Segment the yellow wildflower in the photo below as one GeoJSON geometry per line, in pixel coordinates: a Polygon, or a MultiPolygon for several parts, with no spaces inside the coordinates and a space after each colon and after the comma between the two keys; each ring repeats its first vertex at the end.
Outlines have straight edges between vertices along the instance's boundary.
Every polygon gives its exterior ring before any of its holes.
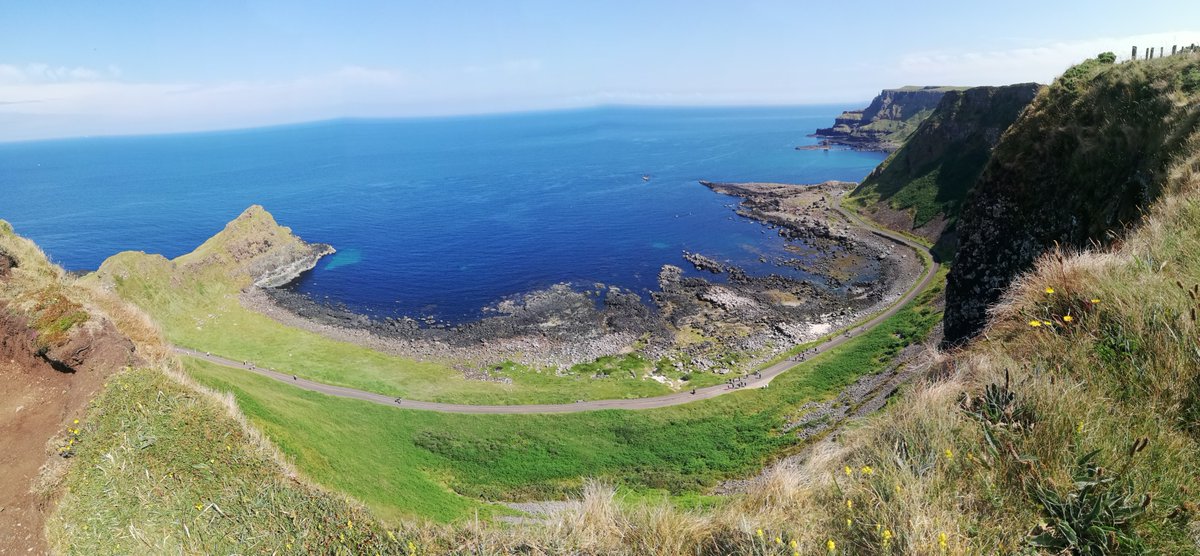
{"type": "Polygon", "coordinates": [[[873,469],[869,466],[863,466],[861,469],[861,473],[868,476],[873,474],[873,469]]]}
{"type": "Polygon", "coordinates": [[[938,534],[938,544],[942,551],[946,551],[948,547],[948,539],[946,533],[943,532],[938,534]]]}
{"type": "Polygon", "coordinates": [[[946,449],[945,451],[945,455],[946,459],[951,461],[954,459],[954,455],[952,450],[950,449],[946,449]]]}
{"type": "Polygon", "coordinates": [[[1055,292],[1054,288],[1049,286],[1047,286],[1044,290],[1046,294],[1054,294],[1055,292]]]}
{"type": "Polygon", "coordinates": [[[1043,325],[1047,326],[1051,326],[1053,323],[1049,321],[1044,321],[1046,320],[1042,321],[1043,325]]]}
{"type": "Polygon", "coordinates": [[[1077,433],[1082,433],[1084,429],[1084,423],[1081,419],[1077,424],[1077,433]]]}
{"type": "Polygon", "coordinates": [[[387,531],[387,535],[389,539],[389,540],[394,541],[397,539],[391,530],[387,531]]]}
{"type": "Polygon", "coordinates": [[[762,538],[764,535],[764,531],[760,528],[756,530],[756,536],[760,538],[762,538]]]}
{"type": "Polygon", "coordinates": [[[782,538],[777,536],[774,540],[775,544],[780,545],[784,544],[783,543],[782,538]]]}
{"type": "Polygon", "coordinates": [[[853,471],[851,467],[847,465],[844,469],[845,473],[847,476],[851,476],[853,473],[853,471]]]}
{"type": "Polygon", "coordinates": [[[79,424],[79,420],[77,419],[76,418],[73,422],[73,424],[77,425],[79,424]]]}
{"type": "Polygon", "coordinates": [[[1071,322],[1074,320],[1072,316],[1068,314],[1063,316],[1062,319],[1065,322],[1071,322]]]}
{"type": "Polygon", "coordinates": [[[1093,304],[1098,304],[1102,301],[1098,298],[1093,298],[1089,301],[1093,304]]]}
{"type": "Polygon", "coordinates": [[[347,523],[347,528],[353,528],[353,524],[352,520],[348,520],[347,523]]]}
{"type": "Polygon", "coordinates": [[[884,548],[890,547],[890,543],[893,537],[893,535],[890,529],[884,529],[882,536],[882,544],[884,548]]]}
{"type": "Polygon", "coordinates": [[[833,553],[836,551],[836,544],[834,540],[831,539],[827,540],[826,546],[828,551],[828,552],[833,553]]]}
{"type": "Polygon", "coordinates": [[[1037,320],[1032,320],[1027,324],[1032,327],[1040,327],[1041,325],[1041,321],[1037,320]]]}
{"type": "Polygon", "coordinates": [[[853,501],[849,499],[846,500],[846,505],[847,509],[852,510],[853,508],[853,501]]]}
{"type": "Polygon", "coordinates": [[[847,518],[846,520],[846,524],[847,528],[851,527],[853,523],[852,519],[851,518],[847,518]]]}
{"type": "Polygon", "coordinates": [[[793,549],[797,549],[798,547],[798,542],[794,539],[789,542],[789,547],[793,549]]]}

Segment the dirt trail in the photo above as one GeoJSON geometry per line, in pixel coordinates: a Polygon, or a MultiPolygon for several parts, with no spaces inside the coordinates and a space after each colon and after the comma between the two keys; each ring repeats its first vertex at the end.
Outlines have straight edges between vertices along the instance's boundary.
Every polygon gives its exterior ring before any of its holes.
{"type": "Polygon", "coordinates": [[[49,443],[50,439],[64,437],[67,428],[74,428],[73,420],[81,416],[89,400],[99,391],[108,375],[118,367],[85,368],[72,372],[57,370],[31,348],[30,333],[23,319],[12,314],[0,304],[0,380],[5,385],[0,391],[0,467],[3,473],[0,483],[0,555],[19,554],[43,554],[47,552],[43,533],[45,513],[52,501],[49,493],[37,492],[36,482],[45,467],[49,468],[66,463],[49,443]]]}
{"type": "MultiPolygon", "coordinates": [[[[570,413],[611,409],[628,410],[661,408],[712,398],[739,390],[767,387],[775,377],[798,365],[798,361],[784,360],[761,370],[758,376],[750,375],[741,388],[730,388],[725,385],[719,385],[655,397],[635,399],[596,400],[565,404],[493,405],[454,404],[402,399],[371,392],[312,381],[284,372],[256,367],[252,362],[240,362],[208,353],[181,347],[173,347],[176,353],[201,359],[224,366],[245,370],[307,390],[329,395],[360,400],[409,409],[451,413],[484,414],[519,414],[570,413]]],[[[811,350],[803,357],[808,358],[830,350],[875,327],[896,313],[928,286],[936,273],[937,266],[927,264],[923,273],[908,291],[889,307],[876,315],[847,329],[841,334],[830,338],[811,350]]],[[[850,212],[835,205],[834,209],[856,225],[887,240],[920,252],[928,252],[924,247],[901,235],[872,226],[850,212]]]]}

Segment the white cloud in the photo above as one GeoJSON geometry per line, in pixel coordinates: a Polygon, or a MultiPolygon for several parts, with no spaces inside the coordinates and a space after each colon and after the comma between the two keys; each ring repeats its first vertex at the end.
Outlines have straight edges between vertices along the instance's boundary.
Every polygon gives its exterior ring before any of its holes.
{"type": "Polygon", "coordinates": [[[1032,81],[1047,83],[1072,65],[1106,51],[1113,51],[1121,60],[1128,59],[1131,45],[1139,45],[1139,57],[1146,47],[1164,47],[1168,54],[1172,45],[1200,44],[1200,31],[1181,31],[1118,37],[1104,37],[1073,41],[1018,41],[1026,44],[1011,48],[986,51],[931,51],[907,53],[901,56],[896,65],[886,71],[890,77],[904,82],[898,84],[993,85],[1032,81]]]}
{"type": "Polygon", "coordinates": [[[0,85],[34,83],[53,83],[91,81],[119,77],[120,69],[115,66],[110,66],[102,70],[84,67],[53,66],[36,62],[23,65],[0,64],[0,85]]]}
{"type": "Polygon", "coordinates": [[[267,125],[345,116],[387,115],[380,111],[404,100],[412,80],[401,71],[357,66],[346,66],[327,73],[307,76],[288,81],[234,82],[215,84],[173,83],[135,83],[118,80],[120,70],[54,67],[38,64],[0,65],[0,140],[22,140],[65,136],[149,133],[202,130],[267,125]]]}

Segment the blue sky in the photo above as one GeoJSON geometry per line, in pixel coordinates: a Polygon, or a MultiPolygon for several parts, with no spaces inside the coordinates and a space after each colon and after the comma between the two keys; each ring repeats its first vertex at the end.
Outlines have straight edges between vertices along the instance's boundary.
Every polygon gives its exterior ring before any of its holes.
{"type": "Polygon", "coordinates": [[[607,104],[696,105],[792,104],[866,101],[881,88],[911,84],[978,85],[1050,80],[1072,63],[1106,49],[1128,57],[1130,44],[1162,46],[1200,41],[1200,2],[942,2],[666,1],[326,2],[258,0],[195,2],[106,2],[62,0],[6,4],[0,22],[0,141],[72,136],[169,132],[256,126],[340,117],[392,117],[567,108],[607,104]]]}

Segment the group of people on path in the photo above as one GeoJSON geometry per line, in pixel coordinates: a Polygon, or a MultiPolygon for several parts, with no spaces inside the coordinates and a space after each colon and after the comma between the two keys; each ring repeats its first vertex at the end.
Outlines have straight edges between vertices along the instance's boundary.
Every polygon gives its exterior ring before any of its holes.
{"type": "MultiPolygon", "coordinates": [[[[727,389],[734,389],[744,387],[748,385],[747,377],[737,377],[733,378],[727,379],[726,383],[727,389]]],[[[762,377],[761,372],[757,371],[751,374],[754,378],[761,379],[762,377]]]]}
{"type": "Polygon", "coordinates": [[[811,348],[803,351],[789,358],[790,361],[797,362],[802,362],[806,360],[807,356],[812,354],[816,354],[817,350],[816,348],[811,348]]]}

